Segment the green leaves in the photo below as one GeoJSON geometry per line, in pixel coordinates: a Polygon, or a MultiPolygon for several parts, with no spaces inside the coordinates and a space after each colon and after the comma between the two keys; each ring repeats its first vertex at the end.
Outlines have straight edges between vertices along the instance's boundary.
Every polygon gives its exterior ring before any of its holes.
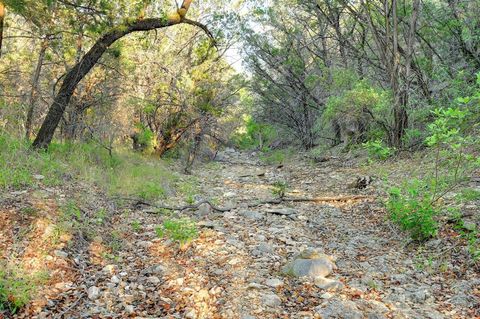
{"type": "Polygon", "coordinates": [[[155,230],[158,237],[167,237],[172,240],[180,243],[180,245],[184,245],[194,239],[198,236],[198,230],[195,223],[191,220],[187,218],[177,219],[165,220],[162,226],[157,227],[155,230]]]}
{"type": "Polygon", "coordinates": [[[438,230],[438,223],[435,218],[438,212],[431,202],[431,193],[428,184],[419,180],[414,180],[409,183],[404,185],[403,188],[392,188],[389,192],[389,199],[387,202],[387,210],[389,211],[391,220],[400,226],[402,230],[409,232],[412,240],[423,241],[436,235],[438,230]]]}
{"type": "Polygon", "coordinates": [[[458,108],[450,108],[446,109],[440,108],[432,112],[436,118],[434,122],[428,125],[428,129],[431,135],[425,139],[428,146],[433,146],[441,144],[445,144],[450,147],[457,150],[462,146],[462,143],[466,141],[460,134],[462,128],[465,124],[465,120],[470,113],[468,110],[462,110],[458,108]]]}

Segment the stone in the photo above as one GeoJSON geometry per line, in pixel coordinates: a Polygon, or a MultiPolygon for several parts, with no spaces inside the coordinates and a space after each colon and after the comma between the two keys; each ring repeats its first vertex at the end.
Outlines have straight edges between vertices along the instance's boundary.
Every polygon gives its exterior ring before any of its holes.
{"type": "Polygon", "coordinates": [[[410,300],[418,304],[421,304],[425,302],[428,297],[428,291],[424,289],[420,289],[420,290],[414,292],[410,294],[409,295],[410,300]]]}
{"type": "Polygon", "coordinates": [[[266,280],[265,284],[268,286],[277,289],[275,288],[281,287],[285,284],[284,283],[282,280],[275,278],[270,279],[266,280]]]}
{"type": "Polygon", "coordinates": [[[100,295],[100,289],[98,287],[94,286],[93,286],[89,288],[88,287],[87,294],[89,299],[93,301],[94,300],[98,299],[100,295]]]}
{"type": "Polygon", "coordinates": [[[260,212],[245,210],[240,212],[240,215],[248,219],[256,220],[260,220],[264,218],[264,214],[260,213],[260,212]]]}
{"type": "Polygon", "coordinates": [[[120,279],[115,275],[111,277],[111,282],[115,284],[118,284],[120,281],[120,279]]]}
{"type": "Polygon", "coordinates": [[[328,292],[323,293],[321,296],[320,294],[320,298],[325,299],[330,299],[334,296],[330,293],[328,292]]]}
{"type": "Polygon", "coordinates": [[[118,268],[116,265],[110,264],[108,265],[106,265],[102,270],[103,272],[108,274],[112,274],[116,273],[116,272],[118,268]]]}
{"type": "Polygon", "coordinates": [[[142,248],[147,249],[154,245],[153,244],[151,241],[139,241],[137,245],[142,248]]]}
{"type": "Polygon", "coordinates": [[[264,305],[268,306],[269,307],[276,307],[280,306],[282,302],[280,298],[275,294],[264,294],[261,299],[264,305]]]}
{"type": "Polygon", "coordinates": [[[272,253],[274,252],[274,248],[269,244],[265,242],[262,242],[255,248],[259,251],[263,253],[272,253]]]}
{"type": "Polygon", "coordinates": [[[333,257],[320,253],[317,251],[312,249],[308,249],[303,251],[291,262],[285,266],[282,270],[284,274],[296,277],[308,277],[312,279],[323,278],[329,275],[336,268],[333,257]]]}
{"type": "Polygon", "coordinates": [[[33,177],[34,179],[38,180],[42,180],[46,177],[45,176],[38,174],[34,174],[33,177]]]}
{"type": "Polygon", "coordinates": [[[319,278],[315,278],[315,284],[318,288],[326,290],[338,290],[343,289],[344,285],[340,282],[336,280],[320,277],[319,278]]]}
{"type": "Polygon", "coordinates": [[[202,203],[198,208],[197,213],[199,216],[204,217],[210,215],[212,211],[212,207],[207,203],[202,203]]]}
{"type": "Polygon", "coordinates": [[[362,319],[363,317],[362,313],[359,310],[357,306],[354,302],[346,300],[330,299],[324,307],[320,306],[315,309],[316,313],[323,319],[334,319],[338,318],[347,319],[362,319]]]}
{"type": "Polygon", "coordinates": [[[472,232],[476,230],[477,226],[476,227],[476,223],[472,222],[464,222],[463,225],[463,227],[465,230],[472,231],[472,232]]]}
{"type": "Polygon", "coordinates": [[[150,283],[155,285],[160,283],[160,279],[159,278],[155,276],[152,276],[150,277],[146,280],[150,283]]]}
{"type": "Polygon", "coordinates": [[[134,306],[132,305],[126,305],[125,308],[125,312],[129,313],[127,314],[132,314],[134,311],[134,306]]]}
{"type": "Polygon", "coordinates": [[[151,275],[161,275],[164,273],[165,269],[166,268],[162,265],[152,265],[140,271],[140,275],[142,276],[151,275]]]}
{"type": "Polygon", "coordinates": [[[55,250],[54,253],[57,257],[66,258],[68,257],[68,253],[61,250],[55,250]]]}
{"type": "Polygon", "coordinates": [[[235,197],[237,194],[234,192],[227,192],[223,194],[224,197],[229,198],[235,197]]]}

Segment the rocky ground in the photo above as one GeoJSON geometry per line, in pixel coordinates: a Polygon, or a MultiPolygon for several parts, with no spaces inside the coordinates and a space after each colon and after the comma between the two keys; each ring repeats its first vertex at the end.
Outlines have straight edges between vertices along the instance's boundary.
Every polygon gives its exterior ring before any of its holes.
{"type": "MultiPolygon", "coordinates": [[[[253,156],[228,150],[220,155],[217,162],[207,164],[194,172],[203,189],[196,200],[209,200],[218,207],[231,209],[222,213],[205,204],[198,209],[152,214],[152,208],[110,202],[95,189],[85,187],[85,214],[103,207],[108,214],[104,218],[109,222],[92,223],[89,227],[96,230],[93,240],[87,240],[81,236],[59,239],[55,246],[46,251],[40,262],[50,262],[55,278],[36,301],[16,317],[25,318],[320,318],[480,318],[480,281],[478,270],[468,262],[453,235],[444,234],[422,246],[409,242],[408,238],[388,221],[381,204],[380,181],[373,176],[373,183],[367,178],[366,185],[356,185],[357,179],[370,173],[353,165],[346,167],[334,159],[318,164],[296,161],[280,166],[263,166],[253,156]],[[200,230],[199,237],[185,247],[156,235],[155,227],[171,216],[194,218],[200,230]],[[286,198],[318,198],[314,201],[259,204],[273,198],[272,185],[277,181],[285,181],[288,185],[286,198]],[[310,277],[298,277],[294,270],[285,275],[285,268],[301,258],[305,264],[317,259],[326,262],[312,271],[310,277]],[[300,254],[313,248],[318,253],[313,257],[300,254]]],[[[69,189],[51,189],[35,194],[16,194],[4,199],[6,210],[14,210],[18,203],[35,198],[68,197],[69,189]]],[[[30,245],[49,232],[47,221],[37,227],[37,234],[30,238],[30,245]]],[[[11,223],[5,214],[3,221],[5,231],[11,223]]],[[[3,231],[5,241],[10,236],[3,231]]]]}

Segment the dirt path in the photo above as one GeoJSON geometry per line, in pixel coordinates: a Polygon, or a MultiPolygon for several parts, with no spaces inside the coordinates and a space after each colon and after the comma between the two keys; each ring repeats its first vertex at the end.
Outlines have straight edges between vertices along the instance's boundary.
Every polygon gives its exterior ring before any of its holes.
{"type": "Polygon", "coordinates": [[[375,183],[360,191],[349,186],[362,172],[356,168],[342,168],[331,163],[315,166],[301,162],[288,164],[281,168],[262,166],[254,159],[242,154],[231,152],[222,154],[222,161],[197,169],[196,176],[202,184],[202,192],[197,200],[208,199],[223,207],[237,207],[229,212],[194,211],[176,212],[174,217],[193,216],[200,228],[200,236],[187,249],[181,250],[177,244],[157,236],[155,227],[172,216],[147,214],[140,209],[114,209],[110,226],[83,250],[77,250],[73,266],[78,276],[41,310],[40,318],[302,318],[472,318],[479,314],[479,292],[480,280],[474,272],[443,257],[444,246],[441,241],[431,241],[420,252],[409,244],[404,236],[387,222],[381,206],[371,201],[341,201],[333,203],[285,203],[248,208],[249,203],[272,198],[271,184],[280,180],[288,182],[288,195],[294,197],[361,195],[380,196],[375,183]],[[302,279],[286,277],[281,274],[282,267],[296,254],[309,246],[336,257],[337,270],[329,277],[339,280],[344,285],[328,291],[302,279]],[[110,245],[117,242],[115,257],[105,259],[105,240],[108,236],[110,245]],[[271,213],[272,209],[288,209],[290,216],[271,213]]]}

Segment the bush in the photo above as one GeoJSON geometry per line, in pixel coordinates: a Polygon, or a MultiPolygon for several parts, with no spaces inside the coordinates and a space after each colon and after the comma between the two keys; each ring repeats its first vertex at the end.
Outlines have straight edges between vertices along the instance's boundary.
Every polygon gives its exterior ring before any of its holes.
{"type": "Polygon", "coordinates": [[[394,149],[387,146],[386,146],[382,140],[377,140],[373,141],[369,141],[365,143],[363,143],[363,146],[367,149],[369,156],[370,159],[374,159],[373,158],[381,160],[385,160],[392,156],[394,153],[394,149]]]}
{"type": "Polygon", "coordinates": [[[436,235],[438,228],[438,224],[434,217],[439,213],[432,204],[432,195],[427,186],[423,183],[417,180],[405,186],[404,190],[397,188],[392,188],[389,193],[389,199],[387,203],[387,210],[389,211],[391,219],[400,226],[402,230],[409,232],[412,240],[423,241],[436,235]]]}
{"type": "Polygon", "coordinates": [[[243,128],[238,132],[234,135],[233,140],[237,148],[245,150],[258,149],[264,151],[268,150],[269,145],[271,145],[277,136],[275,128],[269,124],[261,123],[256,122],[251,116],[245,116],[244,121],[245,123],[243,128]]]}
{"type": "Polygon", "coordinates": [[[292,155],[292,151],[291,149],[287,149],[285,150],[279,150],[269,151],[264,153],[259,156],[262,161],[266,164],[271,165],[279,165],[283,164],[286,160],[288,158],[292,155]]]}
{"type": "Polygon", "coordinates": [[[162,226],[156,228],[155,231],[159,237],[167,237],[174,241],[176,241],[183,245],[195,239],[198,235],[198,231],[196,226],[194,222],[189,219],[185,218],[186,219],[179,219],[165,220],[162,226]]]}
{"type": "Polygon", "coordinates": [[[21,308],[28,304],[36,290],[36,287],[46,279],[46,276],[42,274],[29,275],[22,273],[17,269],[19,267],[14,267],[3,262],[0,262],[0,311],[4,311],[6,310],[12,313],[16,313],[21,308]]]}
{"type": "Polygon", "coordinates": [[[273,195],[279,197],[277,198],[282,198],[285,196],[288,186],[287,182],[283,181],[276,181],[272,186],[272,193],[273,195]]]}

